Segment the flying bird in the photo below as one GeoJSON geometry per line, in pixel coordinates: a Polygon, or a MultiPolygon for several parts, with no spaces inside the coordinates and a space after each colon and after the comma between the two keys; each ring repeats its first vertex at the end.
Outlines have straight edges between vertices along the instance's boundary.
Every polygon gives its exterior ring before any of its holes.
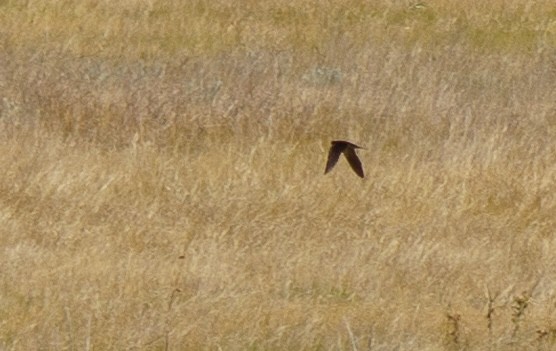
{"type": "Polygon", "coordinates": [[[364,178],[364,173],[361,162],[356,153],[355,149],[364,149],[359,146],[349,142],[340,140],[335,140],[331,142],[331,146],[328,153],[328,158],[324,174],[327,174],[336,164],[341,154],[343,153],[350,165],[353,170],[359,177],[364,178]]]}

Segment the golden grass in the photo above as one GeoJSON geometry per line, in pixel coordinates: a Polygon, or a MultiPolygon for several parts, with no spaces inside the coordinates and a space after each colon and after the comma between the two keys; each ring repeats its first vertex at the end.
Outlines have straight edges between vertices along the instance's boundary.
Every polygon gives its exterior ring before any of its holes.
{"type": "Polygon", "coordinates": [[[552,350],[556,339],[556,58],[556,5],[551,1],[432,1],[424,3],[401,1],[241,1],[32,1],[0,1],[0,251],[0,349],[193,350],[552,350]],[[368,148],[359,152],[367,175],[363,181],[356,177],[343,159],[329,175],[322,175],[330,139],[345,138],[368,148]]]}

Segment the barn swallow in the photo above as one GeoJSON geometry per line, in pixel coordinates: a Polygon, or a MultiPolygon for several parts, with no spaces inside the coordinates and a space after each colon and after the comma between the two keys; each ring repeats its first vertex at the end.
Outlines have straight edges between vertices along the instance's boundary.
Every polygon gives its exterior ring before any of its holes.
{"type": "Polygon", "coordinates": [[[353,170],[359,177],[364,178],[364,173],[361,162],[356,153],[355,149],[363,149],[359,146],[346,141],[335,140],[331,142],[331,146],[328,153],[328,158],[324,174],[328,173],[336,164],[341,154],[343,153],[350,165],[353,170]]]}

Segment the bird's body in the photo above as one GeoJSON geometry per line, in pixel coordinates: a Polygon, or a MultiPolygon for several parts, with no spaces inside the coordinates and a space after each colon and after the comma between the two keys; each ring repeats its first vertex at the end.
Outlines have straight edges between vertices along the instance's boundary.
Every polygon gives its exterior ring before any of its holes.
{"type": "Polygon", "coordinates": [[[341,154],[343,153],[350,165],[353,170],[359,177],[364,178],[364,173],[361,162],[356,153],[355,149],[362,149],[362,147],[346,141],[339,140],[335,140],[331,142],[331,146],[328,153],[328,157],[326,166],[325,170],[325,174],[329,172],[336,164],[341,154]]]}

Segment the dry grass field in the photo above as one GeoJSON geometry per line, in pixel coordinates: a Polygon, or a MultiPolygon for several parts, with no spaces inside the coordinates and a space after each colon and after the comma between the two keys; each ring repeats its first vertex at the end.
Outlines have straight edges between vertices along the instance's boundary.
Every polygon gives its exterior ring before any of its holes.
{"type": "Polygon", "coordinates": [[[0,0],[0,350],[556,350],[556,3],[551,0],[448,1],[278,0],[215,1],[143,0],[0,0]],[[343,158],[331,173],[323,175],[330,140],[344,138],[367,148],[359,151],[367,178],[357,178],[343,158]]]}

